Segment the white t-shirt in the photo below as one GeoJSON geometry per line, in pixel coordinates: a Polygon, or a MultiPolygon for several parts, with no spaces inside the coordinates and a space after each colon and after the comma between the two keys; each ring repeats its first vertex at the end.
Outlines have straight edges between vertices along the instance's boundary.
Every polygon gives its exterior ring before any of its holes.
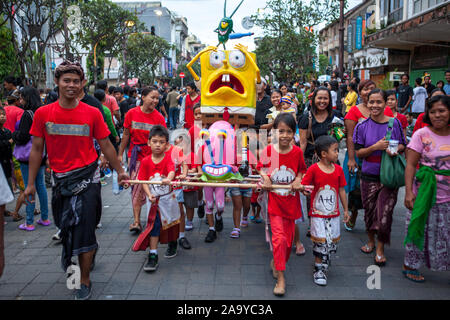
{"type": "Polygon", "coordinates": [[[413,89],[413,93],[414,93],[412,100],[413,100],[412,109],[411,111],[414,113],[421,113],[425,111],[425,102],[428,96],[427,92],[425,88],[420,86],[413,89]]]}

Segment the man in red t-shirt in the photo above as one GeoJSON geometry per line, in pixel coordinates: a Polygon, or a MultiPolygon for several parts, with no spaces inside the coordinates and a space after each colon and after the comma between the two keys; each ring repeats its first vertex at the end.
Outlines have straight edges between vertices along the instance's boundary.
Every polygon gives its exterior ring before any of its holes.
{"type": "Polygon", "coordinates": [[[196,103],[200,102],[200,96],[197,92],[197,88],[193,82],[186,86],[188,95],[187,93],[185,100],[185,122],[184,127],[188,129],[190,129],[194,124],[194,117],[193,108],[196,103]]]}
{"type": "Polygon", "coordinates": [[[79,63],[72,63],[66,60],[55,69],[55,82],[59,89],[59,100],[51,104],[39,108],[35,113],[30,133],[34,136],[32,148],[29,159],[29,176],[28,185],[25,191],[25,197],[33,202],[36,191],[35,180],[45,146],[47,151],[50,167],[54,171],[55,185],[52,196],[52,209],[56,225],[61,229],[61,236],[63,244],[62,259],[62,266],[65,271],[72,264],[71,259],[73,255],[78,255],[81,272],[80,286],[76,291],[76,299],[85,300],[90,298],[92,290],[92,284],[89,277],[90,271],[94,264],[94,259],[98,246],[95,235],[95,230],[101,215],[101,187],[99,179],[98,156],[92,140],[96,139],[104,155],[111,165],[119,174],[119,182],[129,179],[119,162],[114,148],[108,138],[109,132],[99,110],[79,101],[78,97],[86,82],[83,69],[79,63]]]}

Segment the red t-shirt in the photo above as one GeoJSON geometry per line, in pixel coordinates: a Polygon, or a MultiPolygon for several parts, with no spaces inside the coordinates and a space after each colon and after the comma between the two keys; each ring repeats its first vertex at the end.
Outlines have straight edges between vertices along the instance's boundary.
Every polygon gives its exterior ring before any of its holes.
{"type": "Polygon", "coordinates": [[[396,117],[400,122],[403,129],[406,129],[408,126],[408,122],[406,116],[398,112],[397,111],[397,115],[396,117]]]}
{"type": "Polygon", "coordinates": [[[346,186],[346,181],[343,170],[339,165],[334,164],[335,170],[331,173],[326,173],[320,169],[317,163],[309,167],[305,175],[302,180],[302,185],[313,185],[314,188],[311,194],[311,208],[310,206],[309,216],[323,218],[332,218],[340,216],[339,207],[339,188],[346,186]]]}
{"type": "Polygon", "coordinates": [[[196,99],[193,102],[191,99],[190,95],[186,95],[185,102],[185,128],[191,128],[194,124],[194,116],[193,109],[194,105],[200,101],[200,95],[198,95],[196,99]]]}
{"type": "Polygon", "coordinates": [[[116,110],[120,110],[116,99],[110,95],[106,94],[105,99],[106,99],[104,105],[110,110],[112,118],[113,123],[114,125],[114,113],[116,110]]]}
{"type": "Polygon", "coordinates": [[[426,113],[421,113],[416,120],[413,131],[413,133],[422,128],[427,126],[429,125],[423,122],[423,118],[425,114],[426,113]]]}
{"type": "Polygon", "coordinates": [[[78,106],[73,109],[68,109],[62,108],[59,104],[59,100],[54,103],[38,108],[35,114],[30,134],[37,137],[43,137],[45,140],[50,166],[56,173],[63,173],[87,166],[97,160],[98,156],[93,144],[93,138],[100,140],[108,138],[110,132],[107,127],[99,110],[80,101],[78,106]]]}
{"type": "MultiPolygon", "coordinates": [[[[182,165],[185,160],[185,157],[182,149],[176,146],[171,145],[169,149],[166,153],[171,159],[174,164],[175,172],[175,177],[176,177],[182,174],[182,165]]],[[[173,189],[180,189],[183,187],[177,187],[173,189]]]]}
{"type": "Polygon", "coordinates": [[[191,164],[197,164],[193,161],[195,160],[195,156],[196,150],[200,149],[204,143],[202,139],[200,138],[200,134],[201,128],[194,124],[189,130],[188,132],[190,137],[191,147],[191,154],[190,158],[191,164]]]}
{"type": "Polygon", "coordinates": [[[167,178],[170,172],[176,171],[170,155],[166,153],[163,159],[157,164],[154,163],[151,155],[147,156],[142,160],[138,176],[138,180],[150,180],[155,177],[158,173],[162,178],[167,178]]]}
{"type": "MultiPolygon", "coordinates": [[[[295,179],[299,173],[306,173],[306,165],[304,160],[303,153],[299,147],[293,146],[291,151],[286,154],[281,154],[277,152],[272,145],[268,145],[264,150],[257,166],[258,171],[265,167],[266,174],[270,177],[273,184],[291,184],[295,179]]],[[[283,189],[273,189],[269,192],[268,205],[268,213],[271,214],[294,220],[299,219],[302,215],[301,211],[300,196],[298,192],[293,193],[289,190],[283,189]]]]}
{"type": "Polygon", "coordinates": [[[16,123],[20,120],[24,112],[24,110],[16,106],[5,106],[4,109],[5,109],[6,117],[6,121],[4,125],[4,127],[11,131],[12,134],[15,130],[15,127],[16,123]]]}
{"type": "MultiPolygon", "coordinates": [[[[366,119],[361,112],[357,106],[353,106],[346,115],[344,119],[347,120],[352,120],[358,123],[360,118],[366,119]]],[[[392,111],[389,107],[386,107],[383,114],[389,117],[394,117],[394,115],[392,111]]]]}
{"type": "Polygon", "coordinates": [[[149,132],[154,125],[161,125],[166,127],[165,119],[156,109],[151,112],[147,114],[141,111],[141,107],[137,107],[129,110],[125,116],[124,123],[124,128],[127,128],[130,132],[130,147],[128,153],[128,157],[131,157],[132,150],[135,145],[141,145],[142,152],[138,155],[138,161],[140,161],[145,157],[151,154],[151,149],[147,144],[149,136],[149,132]]]}

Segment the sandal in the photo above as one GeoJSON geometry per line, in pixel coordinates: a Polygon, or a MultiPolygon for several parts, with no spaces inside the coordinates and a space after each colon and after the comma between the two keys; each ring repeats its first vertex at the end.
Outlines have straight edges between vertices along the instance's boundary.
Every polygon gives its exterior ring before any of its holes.
{"type": "Polygon", "coordinates": [[[244,220],[244,218],[241,222],[241,227],[245,228],[248,227],[248,220],[244,220]]]}
{"type": "Polygon", "coordinates": [[[49,226],[51,223],[51,221],[47,219],[48,220],[44,220],[40,219],[37,221],[37,224],[39,224],[43,226],[49,226]]]}
{"type": "Polygon", "coordinates": [[[13,214],[13,221],[16,222],[20,221],[24,219],[24,217],[19,214],[18,213],[15,217],[13,214]]]}
{"type": "Polygon", "coordinates": [[[252,215],[249,217],[251,221],[254,221],[255,220],[255,216],[253,215],[252,215]]]}
{"type": "Polygon", "coordinates": [[[142,231],[142,227],[140,223],[134,223],[130,225],[129,230],[131,232],[140,233],[142,231]]]}
{"type": "Polygon", "coordinates": [[[374,263],[378,266],[380,267],[385,266],[386,262],[386,259],[384,255],[382,256],[380,256],[377,254],[374,259],[374,263]],[[384,261],[379,261],[383,259],[384,257],[384,261]]]}
{"type": "Polygon", "coordinates": [[[260,218],[257,218],[253,221],[258,224],[263,222],[264,221],[260,218]]]}
{"type": "Polygon", "coordinates": [[[303,244],[300,244],[302,245],[296,247],[296,249],[295,253],[297,256],[301,256],[305,255],[306,251],[303,244]]]}
{"type": "Polygon", "coordinates": [[[240,236],[240,229],[238,228],[233,228],[233,230],[230,235],[231,238],[239,238],[240,236]]]}
{"type": "Polygon", "coordinates": [[[411,270],[403,269],[402,272],[407,279],[417,283],[422,283],[426,280],[425,279],[421,273],[417,270],[411,270]],[[422,277],[422,279],[416,279],[412,277],[411,276],[411,275],[417,277],[417,278],[422,277]]]}
{"type": "Polygon", "coordinates": [[[19,226],[18,228],[22,230],[31,231],[35,230],[35,226],[33,225],[28,225],[25,223],[20,225],[19,226]]]}
{"type": "Polygon", "coordinates": [[[376,246],[370,246],[367,244],[366,244],[360,249],[363,253],[367,254],[371,254],[373,251],[375,247],[376,246]]]}
{"type": "Polygon", "coordinates": [[[345,223],[344,224],[344,228],[348,231],[352,231],[354,229],[355,225],[356,224],[351,224],[350,221],[345,223]]]}

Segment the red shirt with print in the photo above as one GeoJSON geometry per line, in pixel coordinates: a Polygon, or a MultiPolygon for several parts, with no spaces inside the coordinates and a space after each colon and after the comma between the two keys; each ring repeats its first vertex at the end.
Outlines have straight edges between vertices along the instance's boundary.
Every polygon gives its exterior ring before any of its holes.
{"type": "Polygon", "coordinates": [[[24,110],[23,109],[16,106],[5,106],[4,109],[5,109],[6,117],[6,121],[4,125],[4,127],[11,131],[12,134],[15,130],[16,123],[20,120],[24,112],[24,110]]]}
{"type": "Polygon", "coordinates": [[[164,157],[159,163],[155,164],[152,159],[152,155],[147,156],[142,160],[138,176],[138,180],[151,180],[157,173],[163,178],[167,178],[170,172],[175,171],[175,167],[170,155],[166,153],[164,157]]]}
{"type": "Polygon", "coordinates": [[[100,140],[108,138],[110,132],[107,127],[99,110],[82,102],[72,109],[62,108],[59,104],[59,100],[53,103],[39,108],[35,113],[32,126],[30,132],[31,135],[44,138],[51,169],[58,173],[63,173],[87,166],[97,160],[98,156],[93,144],[93,138],[100,140]]]}
{"type": "Polygon", "coordinates": [[[194,124],[194,117],[193,108],[196,103],[200,102],[200,95],[197,95],[196,99],[194,100],[191,99],[190,95],[186,95],[185,102],[185,128],[191,128],[194,124]]]}
{"type": "MultiPolygon", "coordinates": [[[[306,173],[306,165],[304,160],[303,153],[299,147],[293,146],[291,151],[285,154],[280,154],[274,149],[273,145],[269,145],[263,150],[261,158],[257,166],[258,171],[263,170],[270,178],[273,184],[291,184],[295,179],[299,173],[306,173]]],[[[298,219],[302,216],[300,198],[299,192],[292,192],[286,189],[273,189],[269,192],[268,205],[268,213],[274,215],[281,216],[284,218],[293,220],[298,219]]]]}
{"type": "Polygon", "coordinates": [[[151,112],[147,114],[147,113],[142,112],[141,107],[137,107],[129,110],[125,116],[124,123],[124,128],[128,129],[130,133],[130,147],[128,153],[128,157],[131,157],[132,150],[136,145],[140,145],[142,150],[138,155],[137,161],[141,161],[146,156],[151,154],[151,150],[147,143],[148,143],[149,133],[151,129],[155,125],[161,125],[166,127],[165,118],[155,109],[151,112]]]}
{"type": "Polygon", "coordinates": [[[332,218],[340,216],[339,207],[339,188],[344,187],[346,183],[343,169],[338,165],[334,163],[334,171],[331,173],[327,173],[321,170],[317,163],[309,167],[305,175],[302,180],[302,185],[313,185],[314,188],[311,194],[311,205],[309,213],[309,216],[323,218],[332,218]]]}

